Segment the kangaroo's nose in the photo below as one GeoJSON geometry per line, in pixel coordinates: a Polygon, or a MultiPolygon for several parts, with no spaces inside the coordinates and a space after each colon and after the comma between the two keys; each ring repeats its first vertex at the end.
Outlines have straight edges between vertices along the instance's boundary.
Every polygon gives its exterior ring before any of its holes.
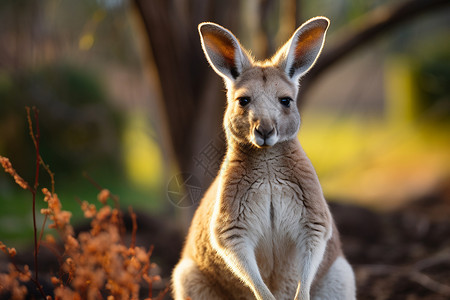
{"type": "Polygon", "coordinates": [[[268,139],[268,138],[274,134],[274,127],[269,127],[258,125],[259,126],[255,127],[255,135],[257,135],[264,140],[268,139]]]}

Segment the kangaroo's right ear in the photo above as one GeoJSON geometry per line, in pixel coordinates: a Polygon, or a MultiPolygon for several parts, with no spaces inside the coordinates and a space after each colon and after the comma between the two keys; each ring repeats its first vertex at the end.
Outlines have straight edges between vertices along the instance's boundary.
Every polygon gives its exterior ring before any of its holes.
{"type": "Polygon", "coordinates": [[[234,81],[242,73],[243,69],[251,65],[251,60],[234,35],[227,29],[214,23],[205,22],[198,25],[198,29],[200,34],[202,47],[209,63],[216,72],[226,80],[234,81]]]}
{"type": "Polygon", "coordinates": [[[276,53],[272,59],[280,68],[284,69],[289,78],[294,82],[298,83],[299,78],[307,72],[314,64],[322,50],[325,39],[325,37],[330,21],[324,17],[316,17],[306,22],[297,29],[289,41],[276,53]]]}

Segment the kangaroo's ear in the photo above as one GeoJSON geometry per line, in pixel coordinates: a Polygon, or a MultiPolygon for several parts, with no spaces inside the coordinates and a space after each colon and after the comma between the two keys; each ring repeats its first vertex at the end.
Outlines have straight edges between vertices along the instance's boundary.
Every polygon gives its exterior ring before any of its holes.
{"type": "Polygon", "coordinates": [[[242,48],[234,35],[228,30],[214,23],[205,22],[200,24],[198,28],[200,34],[202,47],[205,54],[210,64],[215,71],[226,80],[234,81],[242,73],[243,69],[251,65],[250,58],[242,48]]]}
{"type": "Polygon", "coordinates": [[[287,43],[275,54],[273,60],[280,68],[284,69],[289,78],[294,81],[297,82],[300,76],[304,75],[314,64],[320,53],[323,47],[325,37],[329,24],[329,20],[324,17],[318,17],[311,19],[298,28],[287,43]]]}

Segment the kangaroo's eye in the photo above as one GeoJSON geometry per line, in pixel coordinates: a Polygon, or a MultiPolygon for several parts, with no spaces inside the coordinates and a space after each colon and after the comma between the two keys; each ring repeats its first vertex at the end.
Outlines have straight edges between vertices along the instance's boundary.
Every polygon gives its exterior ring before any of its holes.
{"type": "Polygon", "coordinates": [[[284,106],[286,107],[290,107],[290,103],[293,101],[292,98],[288,97],[282,97],[284,98],[279,98],[280,103],[284,106]]]}
{"type": "Polygon", "coordinates": [[[238,99],[239,103],[242,107],[246,106],[249,102],[250,104],[250,99],[251,101],[250,97],[239,97],[238,99]]]}

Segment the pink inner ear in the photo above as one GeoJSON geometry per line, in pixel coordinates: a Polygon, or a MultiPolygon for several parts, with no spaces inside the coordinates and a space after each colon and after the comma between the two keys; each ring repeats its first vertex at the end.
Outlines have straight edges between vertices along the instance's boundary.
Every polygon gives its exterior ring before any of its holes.
{"type": "Polygon", "coordinates": [[[322,40],[321,39],[324,33],[324,29],[320,27],[316,27],[309,30],[301,34],[296,44],[295,51],[295,58],[296,64],[295,62],[296,67],[301,67],[302,63],[307,61],[314,60],[321,45],[322,40]]]}
{"type": "Polygon", "coordinates": [[[235,48],[232,42],[227,38],[217,33],[205,32],[203,35],[205,45],[209,51],[212,51],[216,57],[221,57],[224,61],[224,65],[227,67],[235,67],[235,48]]]}

